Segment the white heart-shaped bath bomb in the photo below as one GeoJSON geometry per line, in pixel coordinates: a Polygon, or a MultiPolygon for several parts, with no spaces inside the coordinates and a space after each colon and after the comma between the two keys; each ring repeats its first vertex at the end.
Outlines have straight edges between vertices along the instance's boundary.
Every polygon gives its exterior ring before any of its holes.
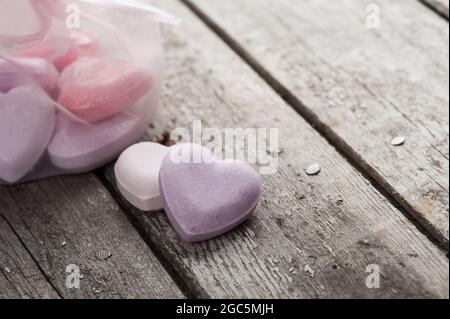
{"type": "Polygon", "coordinates": [[[169,151],[168,147],[159,144],[148,142],[144,142],[132,146],[125,150],[119,158],[115,166],[115,174],[118,187],[122,195],[134,206],[143,211],[156,211],[163,209],[163,203],[160,195],[159,184],[159,174],[161,165],[164,158],[169,151]]]}

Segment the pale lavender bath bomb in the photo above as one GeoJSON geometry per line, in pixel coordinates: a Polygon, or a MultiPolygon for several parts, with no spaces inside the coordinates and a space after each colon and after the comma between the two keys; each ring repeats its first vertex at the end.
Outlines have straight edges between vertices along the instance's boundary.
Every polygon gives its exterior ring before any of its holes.
{"type": "Polygon", "coordinates": [[[114,117],[94,124],[84,124],[68,120],[65,116],[60,115],[57,126],[57,130],[48,148],[49,157],[53,165],[68,172],[75,173],[79,173],[92,170],[111,161],[121,152],[127,147],[137,141],[145,133],[145,128],[140,120],[135,115],[127,113],[120,113],[114,117]]]}
{"type": "Polygon", "coordinates": [[[0,58],[0,92],[6,92],[17,86],[35,84],[39,86],[49,93],[53,93],[57,85],[59,74],[55,67],[49,61],[39,58],[27,58],[23,57],[17,58],[11,58],[7,60],[0,58]]]}
{"type": "Polygon", "coordinates": [[[261,195],[261,183],[259,175],[252,167],[245,163],[237,161],[219,161],[209,149],[195,144],[181,144],[173,147],[163,161],[160,173],[160,189],[166,212],[172,224],[184,241],[191,242],[197,242],[210,239],[221,235],[233,229],[247,219],[257,206],[261,195]],[[200,163],[186,162],[188,158],[201,159],[200,163]],[[182,156],[184,160],[180,162],[182,156]]]}
{"type": "Polygon", "coordinates": [[[148,142],[143,142],[130,147],[121,154],[115,166],[115,174],[118,188],[123,196],[133,205],[143,211],[157,211],[162,209],[163,205],[159,189],[159,176],[161,164],[169,149],[168,147],[156,143],[148,142]]]}
{"type": "Polygon", "coordinates": [[[52,101],[45,92],[38,88],[31,86],[23,86],[11,90],[6,94],[0,95],[0,179],[8,183],[15,183],[25,176],[34,166],[39,160],[45,151],[53,132],[55,125],[55,109],[52,101]]]}

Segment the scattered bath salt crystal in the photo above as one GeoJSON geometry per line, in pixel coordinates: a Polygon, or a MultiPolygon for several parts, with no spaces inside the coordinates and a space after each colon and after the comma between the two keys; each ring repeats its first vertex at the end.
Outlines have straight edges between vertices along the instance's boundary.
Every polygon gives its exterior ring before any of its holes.
{"type": "Polygon", "coordinates": [[[370,246],[370,242],[367,240],[362,240],[358,241],[358,245],[359,244],[363,246],[370,246]]]}
{"type": "Polygon", "coordinates": [[[100,260],[106,260],[110,258],[111,258],[112,254],[110,251],[103,249],[101,250],[96,253],[96,257],[100,260]]]}
{"type": "Polygon", "coordinates": [[[332,269],[337,270],[341,269],[342,268],[338,265],[334,265],[333,264],[332,269]]]}
{"type": "Polygon", "coordinates": [[[406,138],[401,136],[396,136],[398,137],[394,137],[391,141],[391,145],[396,146],[401,146],[405,144],[406,140],[406,138]]]}
{"type": "Polygon", "coordinates": [[[306,199],[306,195],[302,193],[298,192],[297,191],[295,195],[297,199],[302,200],[306,199]]]}
{"type": "Polygon", "coordinates": [[[101,294],[103,291],[103,289],[99,288],[93,288],[93,292],[96,294],[101,294]]]}
{"type": "Polygon", "coordinates": [[[331,254],[333,255],[334,253],[333,254],[333,249],[324,242],[323,241],[324,248],[326,248],[330,253],[331,254]]]}
{"type": "Polygon", "coordinates": [[[315,272],[309,265],[305,265],[303,269],[305,271],[303,272],[309,273],[312,278],[316,277],[315,276],[315,272]]]}
{"type": "Polygon", "coordinates": [[[311,176],[318,175],[321,171],[321,166],[318,164],[312,164],[306,169],[306,173],[311,176]]]}

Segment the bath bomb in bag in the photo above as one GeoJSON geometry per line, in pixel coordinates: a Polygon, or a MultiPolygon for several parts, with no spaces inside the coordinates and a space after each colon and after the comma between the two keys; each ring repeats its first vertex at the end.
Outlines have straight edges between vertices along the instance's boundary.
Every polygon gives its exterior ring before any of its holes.
{"type": "Polygon", "coordinates": [[[261,195],[261,182],[258,173],[246,163],[238,161],[224,161],[217,158],[210,150],[199,145],[191,144],[181,144],[171,148],[170,152],[166,155],[161,166],[160,177],[160,189],[166,212],[172,224],[185,242],[196,242],[210,239],[223,234],[233,229],[247,219],[257,206],[261,195]]]}
{"type": "Polygon", "coordinates": [[[80,123],[67,119],[65,115],[60,114],[58,119],[57,130],[48,147],[48,155],[53,165],[70,173],[79,173],[92,170],[111,161],[128,146],[134,143],[144,134],[145,130],[139,118],[132,114],[126,113],[121,113],[109,119],[92,124],[80,123]]]}
{"type": "Polygon", "coordinates": [[[7,60],[0,57],[0,92],[7,92],[13,88],[23,85],[37,84],[48,93],[52,93],[55,89],[57,85],[59,74],[53,65],[48,60],[37,58],[20,58],[14,57],[7,60]]]}
{"type": "Polygon", "coordinates": [[[74,62],[82,55],[91,55],[95,53],[96,49],[96,41],[92,38],[85,34],[77,31],[71,31],[67,37],[61,38],[57,37],[44,40],[42,43],[20,50],[15,53],[17,56],[42,58],[53,62],[54,66],[60,71],[64,70],[68,65],[74,62]]]}
{"type": "Polygon", "coordinates": [[[15,183],[25,176],[34,166],[39,160],[45,151],[52,136],[55,125],[56,112],[53,101],[39,88],[31,86],[23,86],[12,89],[7,93],[0,96],[0,179],[9,183],[15,183]]]}
{"type": "Polygon", "coordinates": [[[152,80],[150,75],[126,61],[106,58],[83,58],[68,66],[62,73],[59,82],[60,93],[58,102],[73,114],[82,119],[91,123],[107,119],[129,107],[146,95],[150,90],[152,86],[152,80]]]}
{"type": "Polygon", "coordinates": [[[169,149],[168,147],[156,143],[144,142],[132,146],[125,150],[119,158],[115,166],[115,174],[118,187],[122,195],[133,205],[143,211],[156,211],[163,209],[163,203],[160,195],[159,184],[159,175],[161,164],[169,149]]]}

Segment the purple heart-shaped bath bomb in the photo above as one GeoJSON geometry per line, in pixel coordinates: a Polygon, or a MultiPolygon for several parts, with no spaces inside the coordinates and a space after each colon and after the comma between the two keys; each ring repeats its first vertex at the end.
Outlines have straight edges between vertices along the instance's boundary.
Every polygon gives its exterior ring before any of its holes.
{"type": "Polygon", "coordinates": [[[19,58],[11,58],[7,60],[0,58],[0,92],[6,92],[17,86],[32,84],[37,84],[50,94],[53,93],[57,85],[59,74],[54,66],[49,61],[39,58],[28,58],[23,57],[19,58]]]}
{"type": "Polygon", "coordinates": [[[85,124],[72,121],[61,115],[58,117],[57,130],[48,148],[49,157],[52,163],[58,168],[74,173],[80,173],[94,169],[109,162],[127,147],[138,140],[144,134],[145,130],[140,119],[133,115],[128,113],[120,113],[114,117],[94,124],[85,124]]]}
{"type": "Polygon", "coordinates": [[[160,173],[160,189],[166,212],[172,224],[185,242],[197,242],[210,239],[221,235],[231,230],[246,220],[255,209],[261,196],[261,183],[259,175],[252,167],[245,163],[237,161],[222,161],[216,158],[210,150],[199,145],[193,144],[181,144],[173,147],[163,160],[160,173]]]}
{"type": "Polygon", "coordinates": [[[0,179],[8,183],[14,183],[18,181],[28,173],[39,160],[45,151],[53,132],[55,125],[55,110],[53,101],[40,88],[29,86],[23,86],[11,90],[9,93],[0,96],[0,179]]]}

